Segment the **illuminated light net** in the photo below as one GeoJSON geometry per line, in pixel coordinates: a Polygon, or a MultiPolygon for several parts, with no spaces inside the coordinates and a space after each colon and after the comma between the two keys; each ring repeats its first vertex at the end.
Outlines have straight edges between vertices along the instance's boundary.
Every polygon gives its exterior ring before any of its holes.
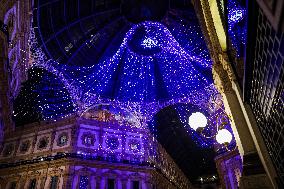
{"type": "MultiPolygon", "coordinates": [[[[169,14],[168,18],[159,22],[144,22],[134,25],[123,35],[121,43],[109,46],[99,60],[94,60],[93,66],[84,66],[84,64],[80,64],[62,63],[47,58],[45,54],[37,44],[37,40],[33,32],[30,40],[31,48],[35,60],[34,67],[41,67],[58,76],[68,90],[73,101],[77,106],[76,111],[82,112],[96,104],[106,103],[129,110],[141,122],[142,126],[146,126],[156,113],[164,107],[178,103],[189,103],[201,107],[208,108],[210,114],[214,114],[214,108],[211,110],[209,103],[212,93],[216,93],[212,79],[212,63],[205,43],[198,22],[187,22],[182,19],[176,18],[169,14]]],[[[46,116],[42,116],[46,119],[57,116],[64,117],[60,113],[60,109],[55,109],[52,115],[46,116]]]]}
{"type": "Polygon", "coordinates": [[[90,105],[94,101],[94,97],[97,98],[114,99],[124,102],[129,101],[131,102],[150,103],[158,101],[165,101],[171,99],[180,99],[186,97],[188,94],[200,91],[212,84],[212,76],[204,74],[206,69],[208,73],[212,66],[210,62],[197,55],[189,54],[186,49],[182,48],[178,42],[168,29],[163,24],[155,22],[144,22],[133,26],[126,34],[122,43],[118,48],[114,55],[103,57],[98,63],[88,67],[81,67],[69,65],[65,65],[54,62],[50,62],[54,68],[61,71],[72,85],[80,92],[81,98],[84,104],[90,105]]]}
{"type": "Polygon", "coordinates": [[[80,102],[79,110],[83,111],[87,108],[95,104],[106,103],[110,103],[127,108],[143,117],[144,120],[149,118],[160,109],[171,104],[179,102],[191,102],[197,104],[208,100],[213,83],[211,71],[212,64],[200,29],[197,23],[186,24],[182,20],[170,18],[164,24],[156,22],[145,22],[132,26],[124,36],[122,43],[118,46],[111,46],[102,57],[99,61],[95,59],[93,66],[89,66],[68,64],[63,64],[52,60],[48,60],[38,44],[32,28],[31,33],[30,46],[36,61],[33,66],[40,66],[57,75],[67,88],[74,102],[80,102]],[[117,48],[116,52],[112,49],[117,48]],[[111,55],[109,52],[115,52],[111,55]]]}
{"type": "Polygon", "coordinates": [[[244,52],[246,40],[247,35],[246,22],[247,13],[244,4],[243,6],[239,0],[229,0],[228,3],[227,7],[228,11],[228,33],[233,46],[236,50],[237,55],[238,57],[242,57],[244,56],[244,52]]]}

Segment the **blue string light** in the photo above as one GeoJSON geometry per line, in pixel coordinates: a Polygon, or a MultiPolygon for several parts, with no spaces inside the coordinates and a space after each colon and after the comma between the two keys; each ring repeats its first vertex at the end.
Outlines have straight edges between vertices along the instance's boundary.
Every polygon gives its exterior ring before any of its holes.
{"type": "MultiPolygon", "coordinates": [[[[159,109],[177,103],[189,102],[196,105],[207,102],[211,94],[207,89],[213,87],[212,70],[212,62],[196,17],[192,16],[192,20],[188,21],[169,13],[166,18],[159,22],[152,22],[148,21],[137,24],[130,24],[130,29],[124,33],[116,34],[121,35],[122,42],[119,44],[110,45],[99,60],[94,60],[93,64],[80,65],[71,63],[71,60],[66,63],[62,63],[51,60],[47,60],[47,58],[36,42],[36,39],[32,29],[31,35],[30,46],[36,61],[34,65],[42,67],[48,71],[55,74],[64,85],[64,89],[70,93],[64,92],[66,102],[68,101],[69,108],[73,102],[72,111],[66,112],[54,105],[51,106],[47,103],[43,106],[38,107],[44,107],[41,111],[44,119],[55,119],[58,117],[63,117],[77,111],[75,107],[75,103],[80,102],[80,109],[86,109],[94,104],[107,103],[123,107],[135,113],[143,123],[140,123],[144,126],[159,109]]],[[[206,146],[211,145],[199,139],[193,134],[202,146],[206,146]]],[[[40,103],[45,96],[38,91],[40,103]]],[[[63,106],[60,100],[53,99],[59,106],[63,106]]],[[[186,118],[188,111],[183,110],[186,118]]],[[[88,43],[92,43],[93,34],[88,43]]],[[[182,121],[183,117],[180,115],[182,121]]]]}
{"type": "Polygon", "coordinates": [[[246,16],[247,12],[246,11],[245,6],[243,6],[239,0],[229,0],[228,3],[227,7],[228,11],[228,33],[231,40],[233,46],[236,50],[237,54],[238,57],[242,57],[244,56],[244,52],[246,40],[246,32],[247,34],[246,25],[246,16]]]}
{"type": "Polygon", "coordinates": [[[178,42],[168,29],[163,24],[156,22],[144,22],[134,26],[126,33],[122,43],[116,52],[112,57],[103,57],[99,63],[89,67],[82,67],[59,64],[55,62],[51,62],[56,69],[61,71],[75,87],[85,95],[90,95],[95,94],[103,97],[121,100],[122,101],[153,102],[160,100],[176,98],[174,99],[183,98],[186,94],[191,93],[207,86],[211,83],[211,75],[205,75],[205,70],[210,70],[211,62],[202,58],[202,54],[190,54],[186,49],[182,48],[178,42]]]}
{"type": "Polygon", "coordinates": [[[73,113],[75,109],[71,100],[70,96],[68,92],[64,86],[61,81],[52,74],[43,69],[35,67],[29,70],[29,77],[28,81],[24,83],[22,88],[14,103],[15,104],[13,114],[13,116],[17,126],[28,123],[33,121],[37,121],[49,119],[55,119],[61,117],[65,117],[73,113]]]}

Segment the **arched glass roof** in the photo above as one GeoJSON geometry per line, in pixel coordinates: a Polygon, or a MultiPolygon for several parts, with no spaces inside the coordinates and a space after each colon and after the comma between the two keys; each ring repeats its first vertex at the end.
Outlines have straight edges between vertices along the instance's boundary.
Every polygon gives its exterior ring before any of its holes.
{"type": "MultiPolygon", "coordinates": [[[[23,86],[22,90],[15,101],[14,112],[14,118],[19,125],[44,119],[55,119],[59,117],[64,117],[75,112],[84,112],[96,104],[106,103],[123,109],[128,108],[131,113],[137,111],[135,115],[147,121],[140,126],[147,124],[151,127],[152,121],[156,121],[154,125],[159,132],[158,140],[175,155],[176,160],[186,174],[193,179],[197,178],[201,173],[196,171],[198,167],[187,165],[188,160],[194,163],[193,153],[200,154],[197,149],[202,147],[210,153],[211,161],[214,154],[212,148],[212,141],[207,143],[192,134],[190,142],[185,138],[189,137],[182,119],[202,104],[208,103],[214,90],[212,75],[212,62],[194,9],[190,1],[178,0],[136,1],[104,0],[74,0],[70,1],[62,0],[35,0],[31,32],[30,45],[34,60],[28,80],[23,86]],[[180,133],[184,133],[180,140],[175,140],[172,146],[167,140],[168,136],[172,139],[178,137],[180,133]],[[174,123],[166,116],[175,114],[174,119],[179,121],[174,123]],[[182,106],[170,106],[177,103],[187,103],[186,108],[182,106]],[[168,131],[172,132],[172,135],[168,135],[168,131]],[[183,148],[187,145],[192,147],[183,148]],[[187,111],[183,109],[192,109],[187,111]]],[[[200,162],[205,170],[210,166],[211,172],[216,172],[211,163],[204,165],[200,162]]],[[[207,106],[200,108],[209,114],[215,113],[207,106]]],[[[89,111],[87,116],[92,116],[89,111]]]]}
{"type": "Polygon", "coordinates": [[[152,103],[157,101],[176,100],[187,97],[187,94],[202,90],[212,84],[211,67],[212,65],[206,45],[193,8],[191,4],[180,6],[180,2],[170,3],[162,10],[146,7],[151,3],[146,1],[140,5],[141,14],[131,12],[125,4],[117,1],[93,1],[87,2],[75,1],[71,4],[67,1],[55,1],[51,2],[39,1],[34,12],[34,26],[37,42],[46,58],[50,67],[59,72],[64,79],[77,93],[73,95],[82,101],[88,98],[88,102],[82,102],[89,105],[93,100],[93,96],[115,100],[152,103]],[[143,21],[143,19],[153,19],[150,21],[143,21]]]}

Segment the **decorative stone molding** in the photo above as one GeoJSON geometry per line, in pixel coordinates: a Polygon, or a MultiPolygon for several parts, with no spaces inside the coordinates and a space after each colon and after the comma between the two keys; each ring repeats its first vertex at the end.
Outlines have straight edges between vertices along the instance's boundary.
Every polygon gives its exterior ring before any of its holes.
{"type": "Polygon", "coordinates": [[[31,147],[32,142],[30,141],[32,140],[25,140],[21,142],[19,146],[19,151],[18,149],[19,153],[24,154],[28,152],[31,147]]]}
{"type": "Polygon", "coordinates": [[[192,1],[195,9],[195,11],[199,20],[200,26],[202,30],[202,32],[205,38],[205,41],[207,45],[209,52],[214,64],[219,61],[218,54],[221,53],[222,53],[222,49],[218,39],[211,12],[209,4],[210,3],[206,0],[194,0],[192,1]]]}
{"type": "Polygon", "coordinates": [[[177,188],[174,186],[180,186],[180,188],[190,188],[191,186],[188,180],[170,157],[165,150],[160,152],[157,161],[153,161],[162,171],[162,173],[146,162],[150,153],[146,153],[151,142],[152,137],[147,137],[143,127],[134,131],[130,130],[126,132],[123,127],[111,128],[105,124],[90,123],[84,126],[82,120],[68,118],[59,122],[43,123],[39,123],[22,128],[21,131],[17,131],[12,134],[8,135],[5,144],[14,143],[19,143],[18,152],[21,144],[28,140],[33,144],[34,150],[27,153],[22,154],[4,159],[0,157],[0,160],[13,162],[17,161],[21,159],[20,163],[12,167],[4,169],[0,169],[0,177],[4,175],[18,173],[24,175],[19,183],[20,188],[27,187],[31,178],[37,178],[38,188],[45,187],[50,187],[50,176],[58,176],[60,181],[57,188],[72,188],[72,184],[77,187],[79,175],[83,175],[88,176],[89,182],[95,183],[96,187],[105,187],[106,178],[115,179],[115,183],[117,187],[121,188],[123,184],[121,178],[124,179],[124,185],[128,186],[134,181],[139,181],[139,185],[141,189],[146,189],[146,180],[162,188],[169,186],[169,188],[177,188]],[[76,145],[64,146],[58,149],[56,140],[62,135],[68,134],[69,139],[68,142],[81,140],[81,134],[89,132],[97,137],[95,143],[103,144],[108,137],[116,137],[120,138],[120,144],[121,151],[113,154],[121,156],[127,161],[113,162],[111,163],[101,155],[100,158],[89,161],[83,156],[67,156],[57,159],[59,157],[68,153],[79,155],[74,153],[80,151],[86,154],[94,155],[95,158],[99,154],[106,155],[111,154],[103,148],[93,149],[85,146],[80,148],[76,145]],[[138,156],[130,156],[133,154],[127,154],[125,150],[132,140],[139,141],[141,146],[146,152],[138,156]],[[39,151],[39,146],[40,140],[45,138],[49,140],[47,147],[39,151]],[[141,163],[145,162],[145,164],[131,164],[127,158],[137,157],[141,163]],[[155,183],[151,177],[152,172],[160,178],[159,183],[155,183]],[[76,136],[73,138],[70,132],[73,132],[76,136]],[[27,160],[33,163],[23,163],[27,160]],[[51,145],[52,139],[55,143],[51,145]],[[125,142],[128,136],[129,141],[125,142]],[[45,159],[52,156],[52,159],[45,159]],[[36,161],[31,160],[36,158],[36,161]]]}
{"type": "Polygon", "coordinates": [[[28,43],[28,32],[24,31],[29,31],[29,19],[30,15],[28,14],[29,10],[25,10],[29,8],[29,1],[25,0],[24,2],[16,2],[10,7],[6,11],[4,17],[4,23],[8,25],[9,39],[8,53],[9,63],[10,80],[9,82],[10,86],[11,98],[15,98],[18,93],[20,89],[20,83],[26,79],[27,77],[26,73],[29,56],[28,43]],[[25,20],[25,22],[22,21],[25,20]]]}
{"type": "Polygon", "coordinates": [[[13,143],[8,143],[10,144],[6,144],[3,149],[2,154],[2,155],[4,158],[11,157],[13,155],[15,148],[15,144],[13,143]]]}
{"type": "Polygon", "coordinates": [[[219,59],[219,60],[227,74],[229,79],[230,79],[231,82],[236,82],[237,80],[231,64],[229,60],[228,55],[226,53],[222,53],[218,55],[219,59]]]}
{"type": "Polygon", "coordinates": [[[212,72],[215,86],[220,93],[222,94],[227,93],[231,93],[233,92],[232,85],[231,81],[227,73],[224,69],[223,65],[220,63],[216,63],[214,64],[213,65],[212,72]]]}
{"type": "Polygon", "coordinates": [[[218,173],[221,183],[222,187],[224,188],[228,187],[233,188],[238,188],[239,184],[239,180],[241,176],[242,168],[242,159],[241,159],[238,151],[237,150],[233,150],[235,151],[226,152],[215,157],[215,160],[218,173]],[[227,176],[230,175],[230,177],[227,176]]]}

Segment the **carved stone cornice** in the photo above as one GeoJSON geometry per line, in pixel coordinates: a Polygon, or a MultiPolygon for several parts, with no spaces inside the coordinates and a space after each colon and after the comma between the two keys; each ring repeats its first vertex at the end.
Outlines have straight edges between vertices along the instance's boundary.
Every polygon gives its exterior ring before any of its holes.
{"type": "Polygon", "coordinates": [[[227,56],[226,52],[223,52],[217,35],[212,16],[209,3],[208,1],[204,0],[198,1],[200,0],[193,0],[193,2],[200,24],[203,34],[205,38],[205,41],[209,50],[211,57],[213,61],[212,72],[215,86],[217,87],[218,91],[222,93],[227,92],[232,92],[232,82],[236,80],[236,78],[231,65],[227,56]]]}
{"type": "Polygon", "coordinates": [[[221,63],[215,63],[214,65],[213,63],[212,71],[214,83],[218,91],[222,94],[226,93],[230,93],[233,92],[232,84],[227,72],[226,71],[221,63]]]}
{"type": "Polygon", "coordinates": [[[206,0],[193,0],[192,2],[194,6],[196,14],[198,18],[201,29],[203,34],[211,57],[213,61],[213,64],[217,63],[219,59],[218,54],[222,53],[222,49],[220,44],[218,38],[214,24],[209,4],[210,3],[206,0]]]}
{"type": "Polygon", "coordinates": [[[237,80],[235,74],[233,70],[233,68],[230,62],[229,63],[229,59],[227,53],[221,53],[223,54],[219,54],[219,60],[227,74],[229,79],[230,79],[231,82],[236,82],[237,80]]]}

